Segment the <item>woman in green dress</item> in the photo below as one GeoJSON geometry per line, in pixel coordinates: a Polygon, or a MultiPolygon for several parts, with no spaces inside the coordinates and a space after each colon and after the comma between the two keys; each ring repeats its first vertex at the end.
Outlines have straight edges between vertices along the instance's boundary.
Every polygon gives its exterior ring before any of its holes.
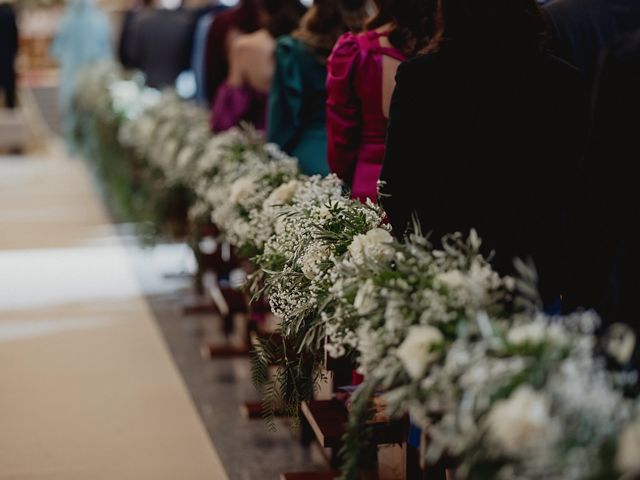
{"type": "Polygon", "coordinates": [[[301,171],[308,175],[320,174],[326,176],[329,172],[327,161],[326,98],[327,59],[339,37],[347,31],[357,32],[361,30],[366,18],[366,0],[316,0],[313,6],[303,18],[300,27],[291,35],[282,36],[278,41],[275,54],[276,66],[269,97],[268,107],[267,140],[278,145],[285,151],[298,159],[301,171]]]}

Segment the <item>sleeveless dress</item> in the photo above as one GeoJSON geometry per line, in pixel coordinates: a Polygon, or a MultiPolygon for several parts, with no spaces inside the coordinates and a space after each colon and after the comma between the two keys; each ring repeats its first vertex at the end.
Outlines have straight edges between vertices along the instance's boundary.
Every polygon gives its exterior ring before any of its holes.
{"type": "Polygon", "coordinates": [[[387,119],[383,114],[382,95],[383,84],[382,71],[382,60],[384,55],[403,62],[407,58],[396,48],[380,46],[380,38],[388,33],[370,31],[356,35],[349,33],[344,34],[337,43],[328,61],[327,98],[328,161],[331,171],[337,174],[351,189],[351,196],[363,201],[368,198],[377,202],[377,184],[383,164],[387,125],[387,119]]]}
{"type": "Polygon", "coordinates": [[[278,40],[275,57],[276,67],[269,98],[267,140],[278,145],[287,153],[297,158],[302,173],[309,175],[327,175],[329,171],[327,160],[326,103],[326,86],[327,66],[301,41],[290,36],[283,36],[278,40]]]}

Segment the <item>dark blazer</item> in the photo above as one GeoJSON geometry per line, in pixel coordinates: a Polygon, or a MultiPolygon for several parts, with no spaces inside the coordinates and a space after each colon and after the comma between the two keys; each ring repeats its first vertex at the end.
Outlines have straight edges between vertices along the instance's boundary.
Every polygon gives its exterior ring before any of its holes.
{"type": "Polygon", "coordinates": [[[443,235],[458,231],[465,233],[474,227],[483,239],[486,253],[495,249],[494,265],[501,273],[512,273],[513,257],[533,258],[539,270],[543,295],[548,302],[561,292],[565,279],[565,269],[563,237],[566,228],[567,204],[572,194],[570,189],[578,170],[584,139],[584,89],[578,73],[563,61],[547,54],[491,53],[487,48],[447,44],[439,52],[418,57],[400,65],[391,107],[386,152],[382,174],[381,200],[396,234],[402,235],[415,212],[424,232],[430,232],[436,244],[443,235]]]}
{"type": "Polygon", "coordinates": [[[570,306],[579,305],[596,309],[603,318],[605,325],[616,322],[623,322],[633,325],[640,343],[640,317],[637,303],[640,296],[640,233],[640,193],[637,186],[637,165],[640,160],[640,144],[638,137],[640,125],[640,31],[614,45],[606,56],[597,79],[593,115],[593,126],[581,184],[589,194],[583,197],[574,227],[574,262],[571,288],[566,298],[570,306]]]}
{"type": "Polygon", "coordinates": [[[0,77],[4,78],[6,75],[13,74],[13,65],[18,49],[18,35],[15,12],[12,6],[6,3],[0,3],[0,77]]]}
{"type": "Polygon", "coordinates": [[[193,37],[193,12],[186,9],[171,10],[161,9],[141,10],[130,20],[127,40],[131,46],[126,51],[126,60],[131,66],[139,69],[145,73],[148,85],[155,88],[173,87],[179,74],[190,67],[190,56],[193,37]]]}
{"type": "Polygon", "coordinates": [[[554,0],[547,3],[544,7],[548,14],[555,34],[556,44],[556,53],[574,65],[591,78],[595,75],[601,56],[607,48],[617,42],[624,36],[640,27],[640,1],[636,0],[554,0]]]}

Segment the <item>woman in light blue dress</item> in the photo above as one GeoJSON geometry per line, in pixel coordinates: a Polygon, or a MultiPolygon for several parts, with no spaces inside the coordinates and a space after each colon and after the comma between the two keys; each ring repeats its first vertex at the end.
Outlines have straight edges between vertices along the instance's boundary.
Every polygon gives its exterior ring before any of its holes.
{"type": "Polygon", "coordinates": [[[112,58],[111,25],[108,16],[95,5],[95,0],[71,0],[62,19],[53,44],[52,53],[60,65],[60,103],[62,111],[66,115],[71,109],[76,76],[81,69],[96,61],[112,58]]]}

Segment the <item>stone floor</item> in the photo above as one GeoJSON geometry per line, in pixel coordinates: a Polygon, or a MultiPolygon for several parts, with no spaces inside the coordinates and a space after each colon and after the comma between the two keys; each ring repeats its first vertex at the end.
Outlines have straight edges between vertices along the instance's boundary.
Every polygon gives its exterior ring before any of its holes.
{"type": "Polygon", "coordinates": [[[210,316],[183,316],[180,312],[180,306],[185,297],[181,291],[173,294],[150,296],[148,300],[199,412],[231,480],[277,480],[280,473],[291,471],[305,471],[326,468],[316,449],[302,447],[287,422],[279,421],[276,433],[268,431],[262,419],[249,420],[241,415],[240,407],[244,401],[259,399],[251,383],[249,361],[243,358],[208,360],[199,355],[199,348],[204,342],[221,342],[218,319],[210,316]]]}

